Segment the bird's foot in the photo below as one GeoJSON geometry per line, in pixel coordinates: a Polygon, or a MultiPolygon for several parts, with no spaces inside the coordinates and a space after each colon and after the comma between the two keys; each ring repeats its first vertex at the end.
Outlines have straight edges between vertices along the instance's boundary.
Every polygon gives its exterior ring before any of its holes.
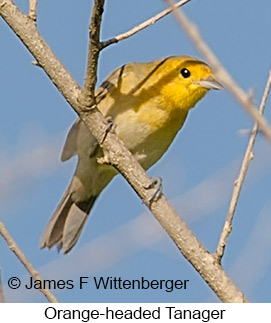
{"type": "Polygon", "coordinates": [[[154,201],[157,201],[160,197],[162,194],[162,178],[157,176],[155,177],[153,177],[148,185],[144,187],[147,189],[153,188],[154,190],[153,192],[148,199],[148,203],[150,204],[154,201]]]}
{"type": "Polygon", "coordinates": [[[116,127],[116,126],[113,122],[113,120],[111,116],[109,116],[105,118],[107,122],[107,124],[104,131],[103,137],[101,141],[101,145],[103,143],[106,138],[107,135],[110,131],[115,129],[116,127]]]}

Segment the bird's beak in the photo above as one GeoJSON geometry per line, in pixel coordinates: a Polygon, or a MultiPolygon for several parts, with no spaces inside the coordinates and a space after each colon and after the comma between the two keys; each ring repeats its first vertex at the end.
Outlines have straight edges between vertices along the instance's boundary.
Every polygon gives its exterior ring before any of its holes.
{"type": "Polygon", "coordinates": [[[211,90],[209,89],[219,90],[223,89],[223,85],[213,77],[211,76],[206,79],[205,79],[198,81],[194,82],[194,84],[200,85],[202,87],[206,89],[211,90]]]}

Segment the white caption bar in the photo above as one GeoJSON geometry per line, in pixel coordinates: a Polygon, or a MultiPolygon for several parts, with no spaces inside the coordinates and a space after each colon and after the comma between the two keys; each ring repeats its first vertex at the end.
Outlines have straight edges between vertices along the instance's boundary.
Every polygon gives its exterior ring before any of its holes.
{"type": "Polygon", "coordinates": [[[112,321],[116,322],[128,320],[155,322],[171,322],[175,321],[202,322],[254,322],[270,322],[270,304],[204,304],[194,303],[196,304],[186,303],[182,304],[176,303],[172,304],[168,303],[113,303],[103,304],[97,303],[86,304],[68,303],[54,304],[50,303],[44,304],[26,304],[6,303],[0,305],[0,322],[26,322],[30,323],[57,322],[107,322],[112,321]]]}

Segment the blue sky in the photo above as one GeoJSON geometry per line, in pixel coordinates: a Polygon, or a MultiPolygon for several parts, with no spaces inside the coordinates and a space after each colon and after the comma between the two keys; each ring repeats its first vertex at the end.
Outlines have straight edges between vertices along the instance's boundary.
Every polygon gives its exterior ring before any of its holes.
{"type": "MultiPolygon", "coordinates": [[[[1,52],[0,57],[1,112],[0,128],[0,218],[28,258],[45,279],[72,279],[76,284],[80,276],[109,276],[129,279],[190,279],[189,289],[169,293],[161,290],[145,291],[98,291],[92,286],[84,289],[60,290],[53,292],[61,302],[218,302],[217,298],[181,254],[125,181],[120,175],[109,185],[97,202],[78,244],[70,254],[65,256],[55,250],[39,250],[39,240],[42,232],[68,184],[74,170],[76,158],[61,164],[60,156],[66,133],[76,117],[74,113],[41,69],[32,65],[32,57],[5,23],[0,19],[1,52]]],[[[191,112],[186,123],[167,153],[148,173],[152,176],[160,175],[163,179],[164,193],[210,252],[214,252],[226,216],[233,186],[249,137],[239,135],[239,129],[251,129],[253,121],[225,89],[210,93],[191,112]]],[[[255,103],[259,104],[271,64],[270,21],[271,1],[237,1],[193,0],[183,8],[189,18],[198,25],[204,38],[240,86],[247,91],[251,89],[255,92],[255,103]]],[[[248,173],[236,212],[233,228],[223,261],[223,266],[237,285],[252,302],[270,302],[271,228],[271,183],[271,144],[260,134],[254,150],[255,156],[248,173]]],[[[79,83],[83,83],[87,50],[89,17],[92,1],[58,0],[39,1],[38,10],[38,26],[42,35],[79,83]]],[[[98,84],[113,70],[122,64],[133,61],[147,61],[172,55],[190,55],[202,58],[180,28],[174,17],[170,15],[157,23],[129,39],[109,47],[102,52],[99,64],[98,84]]],[[[102,31],[102,39],[107,39],[126,31],[165,8],[163,0],[116,0],[106,2],[102,31]]],[[[6,285],[10,276],[16,276],[26,282],[30,278],[23,267],[0,238],[1,270],[7,302],[46,302],[45,298],[37,291],[28,291],[23,288],[13,291],[6,285]]],[[[16,1],[25,12],[28,1],[16,1]]],[[[270,120],[270,98],[266,108],[266,118],[270,120]]]]}

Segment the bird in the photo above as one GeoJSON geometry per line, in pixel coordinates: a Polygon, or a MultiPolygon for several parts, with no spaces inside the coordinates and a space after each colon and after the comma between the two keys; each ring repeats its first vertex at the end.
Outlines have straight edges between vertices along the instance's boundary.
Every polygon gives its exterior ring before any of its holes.
{"type": "MultiPolygon", "coordinates": [[[[172,56],[148,62],[135,62],[126,64],[114,70],[95,92],[97,106],[104,117],[110,117],[115,127],[115,132],[146,171],[159,160],[167,150],[184,123],[189,111],[211,89],[218,90],[223,88],[222,84],[216,78],[213,71],[205,62],[190,56],[172,56]]],[[[78,117],[68,133],[61,157],[61,161],[65,161],[76,155],[78,156],[77,167],[69,185],[44,231],[40,243],[41,248],[57,246],[65,254],[69,252],[77,242],[85,223],[94,204],[100,194],[118,172],[113,166],[98,163],[97,159],[103,156],[103,152],[97,141],[82,120],[78,117]]]]}

